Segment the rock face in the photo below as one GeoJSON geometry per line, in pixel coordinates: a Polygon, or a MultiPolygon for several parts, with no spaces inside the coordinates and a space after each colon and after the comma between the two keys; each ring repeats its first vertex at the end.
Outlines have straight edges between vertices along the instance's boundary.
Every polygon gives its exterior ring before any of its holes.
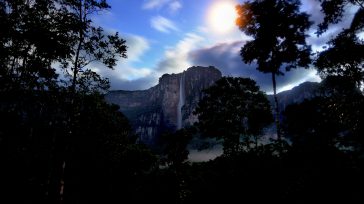
{"type": "Polygon", "coordinates": [[[222,76],[220,71],[213,67],[199,67],[195,66],[188,69],[182,73],[176,74],[164,74],[159,80],[159,84],[147,90],[139,91],[111,91],[104,97],[108,102],[116,104],[120,106],[120,111],[124,113],[131,122],[136,132],[139,136],[141,141],[147,144],[153,145],[158,141],[158,137],[165,131],[174,131],[179,128],[191,125],[197,121],[197,116],[192,114],[202,96],[202,90],[209,87],[222,76]]]}
{"type": "MultiPolygon", "coordinates": [[[[305,99],[309,99],[308,100],[320,95],[321,94],[320,89],[320,83],[316,82],[305,82],[293,88],[290,90],[284,91],[277,94],[279,106],[280,111],[283,112],[286,108],[289,105],[303,102],[305,99]]],[[[269,99],[272,105],[273,108],[274,106],[274,100],[273,95],[268,95],[268,99],[269,99]]]]}
{"type": "MultiPolygon", "coordinates": [[[[182,73],[174,74],[165,74],[161,76],[157,85],[147,90],[137,91],[111,91],[104,97],[108,102],[116,104],[120,106],[120,111],[124,113],[128,118],[141,141],[152,146],[158,142],[159,136],[165,132],[174,131],[180,128],[189,126],[197,121],[197,117],[193,112],[202,96],[202,91],[212,85],[214,82],[222,77],[221,72],[217,69],[213,67],[205,67],[195,66],[188,69],[182,73]]],[[[291,90],[285,91],[277,94],[279,102],[280,110],[282,113],[288,105],[301,102],[305,99],[310,99],[321,94],[319,88],[321,84],[314,82],[305,82],[296,87],[291,90]]],[[[267,96],[274,108],[274,100],[272,95],[267,96]]]]}

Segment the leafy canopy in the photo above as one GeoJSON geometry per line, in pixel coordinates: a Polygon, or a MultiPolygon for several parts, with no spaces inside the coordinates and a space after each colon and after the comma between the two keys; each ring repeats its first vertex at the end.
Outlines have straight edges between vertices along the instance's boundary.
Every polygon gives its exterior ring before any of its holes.
{"type": "Polygon", "coordinates": [[[238,150],[241,136],[245,141],[249,142],[251,136],[259,136],[265,126],[271,123],[272,119],[270,105],[264,93],[259,90],[259,88],[253,80],[246,78],[223,77],[212,86],[204,91],[205,96],[199,103],[195,112],[198,116],[199,121],[197,124],[200,129],[202,134],[209,137],[214,137],[224,140],[224,148],[238,150]]]}
{"type": "Polygon", "coordinates": [[[247,63],[257,62],[257,69],[262,72],[267,73],[284,74],[279,70],[283,64],[288,69],[298,67],[306,67],[310,62],[310,56],[311,48],[306,43],[306,32],[312,24],[308,18],[308,14],[299,11],[300,1],[296,0],[257,0],[255,1],[249,1],[236,7],[239,16],[236,22],[241,31],[254,38],[254,40],[248,41],[241,50],[241,55],[244,62],[247,63]]]}

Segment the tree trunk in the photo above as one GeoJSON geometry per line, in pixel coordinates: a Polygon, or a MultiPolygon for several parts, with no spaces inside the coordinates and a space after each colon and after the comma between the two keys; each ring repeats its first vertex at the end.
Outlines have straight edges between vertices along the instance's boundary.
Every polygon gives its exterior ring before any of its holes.
{"type": "MultiPolygon", "coordinates": [[[[72,83],[71,88],[71,92],[70,96],[71,98],[69,122],[69,129],[70,127],[68,134],[65,139],[64,160],[63,158],[62,164],[62,168],[60,180],[60,186],[59,190],[60,202],[62,204],[64,203],[65,179],[65,175],[68,152],[69,147],[69,143],[74,133],[74,128],[76,109],[75,104],[77,90],[77,75],[80,70],[81,63],[80,65],[79,61],[82,47],[82,45],[84,41],[84,32],[83,28],[80,28],[79,33],[79,39],[75,55],[73,71],[72,83]]],[[[86,10],[83,10],[83,6],[85,6],[82,2],[81,0],[78,9],[80,22],[83,23],[85,22],[86,14],[86,10]]]]}
{"type": "MultiPolygon", "coordinates": [[[[80,67],[79,60],[81,50],[84,39],[84,34],[82,28],[81,28],[79,32],[79,42],[77,47],[75,59],[74,61],[73,76],[71,90],[72,94],[74,94],[76,93],[77,75],[79,71],[80,67]]],[[[84,22],[84,18],[82,16],[82,6],[80,3],[79,12],[80,22],[84,22]]]]}
{"type": "Polygon", "coordinates": [[[255,136],[255,147],[257,151],[258,149],[258,136],[255,136]]]}
{"type": "Polygon", "coordinates": [[[278,141],[281,141],[280,123],[280,119],[279,121],[280,115],[278,101],[276,90],[276,74],[274,71],[272,74],[273,90],[274,99],[275,105],[275,120],[277,133],[277,137],[278,141]]]}

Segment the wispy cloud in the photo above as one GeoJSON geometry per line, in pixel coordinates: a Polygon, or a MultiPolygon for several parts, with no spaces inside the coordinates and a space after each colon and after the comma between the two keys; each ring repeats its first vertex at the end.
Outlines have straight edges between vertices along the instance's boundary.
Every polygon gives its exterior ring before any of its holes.
{"type": "MultiPolygon", "coordinates": [[[[184,38],[179,41],[173,46],[166,49],[163,56],[158,63],[152,70],[148,68],[133,68],[130,63],[122,62],[119,63],[117,68],[115,68],[120,70],[115,72],[111,71],[107,71],[108,73],[106,76],[110,78],[111,83],[111,89],[115,90],[119,89],[128,90],[138,90],[150,88],[152,86],[157,84],[159,77],[166,73],[179,73],[193,65],[189,59],[189,53],[196,49],[204,42],[204,38],[194,33],[187,33],[184,38]]],[[[136,39],[140,38],[139,37],[133,35],[134,41],[132,42],[136,42],[135,47],[143,47],[139,45],[142,41],[136,39]]],[[[140,52],[140,54],[145,54],[144,52],[140,52]]]]}
{"type": "Polygon", "coordinates": [[[182,6],[181,2],[177,1],[174,1],[170,3],[169,6],[171,12],[174,13],[181,9],[182,7],[182,6]]]}
{"type": "Polygon", "coordinates": [[[160,16],[156,16],[151,19],[151,24],[152,28],[153,28],[161,32],[168,33],[170,33],[172,31],[177,31],[178,29],[176,25],[170,20],[164,17],[160,16]]]}
{"type": "Polygon", "coordinates": [[[171,0],[149,0],[145,1],[145,2],[142,7],[144,9],[149,9],[147,10],[159,8],[163,6],[171,0]]]}
{"type": "Polygon", "coordinates": [[[145,52],[149,50],[150,48],[150,44],[147,39],[144,38],[140,36],[135,35],[131,35],[125,37],[128,48],[127,50],[128,60],[132,62],[138,62],[145,52]]]}
{"type": "Polygon", "coordinates": [[[160,74],[169,73],[179,73],[193,65],[189,62],[189,53],[198,48],[203,43],[204,39],[204,38],[194,33],[187,33],[183,39],[179,41],[176,45],[170,48],[166,49],[165,53],[164,54],[164,58],[158,63],[157,70],[160,74]]]}
{"type": "Polygon", "coordinates": [[[164,7],[167,7],[173,14],[182,8],[182,3],[178,0],[147,0],[142,6],[143,9],[149,10],[156,9],[160,9],[164,7]]]}
{"type": "Polygon", "coordinates": [[[132,62],[138,62],[143,56],[150,48],[149,41],[141,36],[133,35],[127,35],[125,38],[127,42],[128,49],[127,53],[129,58],[125,59],[121,59],[118,63],[115,69],[108,73],[109,77],[116,78],[114,79],[133,80],[145,77],[151,73],[151,69],[144,67],[135,67],[132,62]]]}
{"type": "MultiPolygon", "coordinates": [[[[206,48],[196,49],[190,52],[187,59],[194,65],[209,66],[215,66],[221,71],[223,75],[227,76],[231,76],[248,77],[256,81],[263,91],[272,92],[271,77],[269,74],[265,74],[257,71],[255,63],[250,65],[243,62],[239,53],[241,48],[245,42],[239,41],[229,43],[225,43],[217,44],[211,47],[206,48]]],[[[316,71],[313,69],[308,69],[299,68],[290,70],[289,72],[282,71],[286,74],[278,78],[277,85],[278,90],[281,91],[286,90],[306,81],[320,81],[320,78],[316,75],[316,71]]]]}
{"type": "Polygon", "coordinates": [[[100,63],[94,63],[90,68],[100,74],[101,76],[109,78],[111,83],[111,89],[126,89],[146,88],[151,85],[152,80],[145,80],[145,78],[151,75],[152,69],[145,67],[135,66],[134,62],[139,62],[146,53],[150,48],[148,40],[141,36],[133,35],[128,35],[122,36],[126,39],[128,48],[127,52],[128,58],[126,59],[119,59],[115,68],[112,70],[106,68],[100,63]],[[144,81],[144,86],[139,86],[137,82],[138,82],[144,81]]]}

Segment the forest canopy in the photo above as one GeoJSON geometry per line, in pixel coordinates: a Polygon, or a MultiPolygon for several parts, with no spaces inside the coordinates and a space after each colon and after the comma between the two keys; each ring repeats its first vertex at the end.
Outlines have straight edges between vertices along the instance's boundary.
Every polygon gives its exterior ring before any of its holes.
{"type": "Polygon", "coordinates": [[[259,71],[272,76],[273,96],[267,96],[254,80],[245,76],[223,77],[198,94],[202,97],[193,113],[198,122],[176,131],[165,131],[158,148],[152,148],[142,143],[129,119],[120,111],[120,107],[105,101],[110,85],[109,80],[90,67],[94,62],[106,69],[124,69],[116,65],[118,61],[127,60],[129,48],[125,39],[117,32],[107,32],[95,22],[93,17],[111,8],[106,0],[0,0],[0,175],[0,203],[142,203],[198,203],[267,202],[292,203],[335,202],[356,203],[363,202],[364,162],[364,98],[363,94],[364,66],[364,44],[362,36],[364,29],[364,0],[316,0],[320,3],[323,20],[316,26],[310,20],[310,14],[301,10],[301,0],[250,0],[236,6],[237,15],[236,27],[247,36],[251,37],[236,54],[243,62],[251,64],[259,71]],[[292,104],[280,104],[281,99],[276,91],[276,84],[284,70],[309,68],[316,69],[322,80],[317,89],[302,100],[297,100],[292,104]],[[193,141],[214,138],[223,145],[223,154],[208,161],[200,162],[190,162],[189,157],[190,146],[193,141]],[[323,35],[333,26],[338,26],[345,17],[348,8],[355,12],[349,27],[341,28],[339,33],[331,38],[323,50],[312,52],[308,34],[309,30],[315,30],[316,35],[323,35]],[[274,136],[266,140],[261,139],[270,129],[274,136]]]}

